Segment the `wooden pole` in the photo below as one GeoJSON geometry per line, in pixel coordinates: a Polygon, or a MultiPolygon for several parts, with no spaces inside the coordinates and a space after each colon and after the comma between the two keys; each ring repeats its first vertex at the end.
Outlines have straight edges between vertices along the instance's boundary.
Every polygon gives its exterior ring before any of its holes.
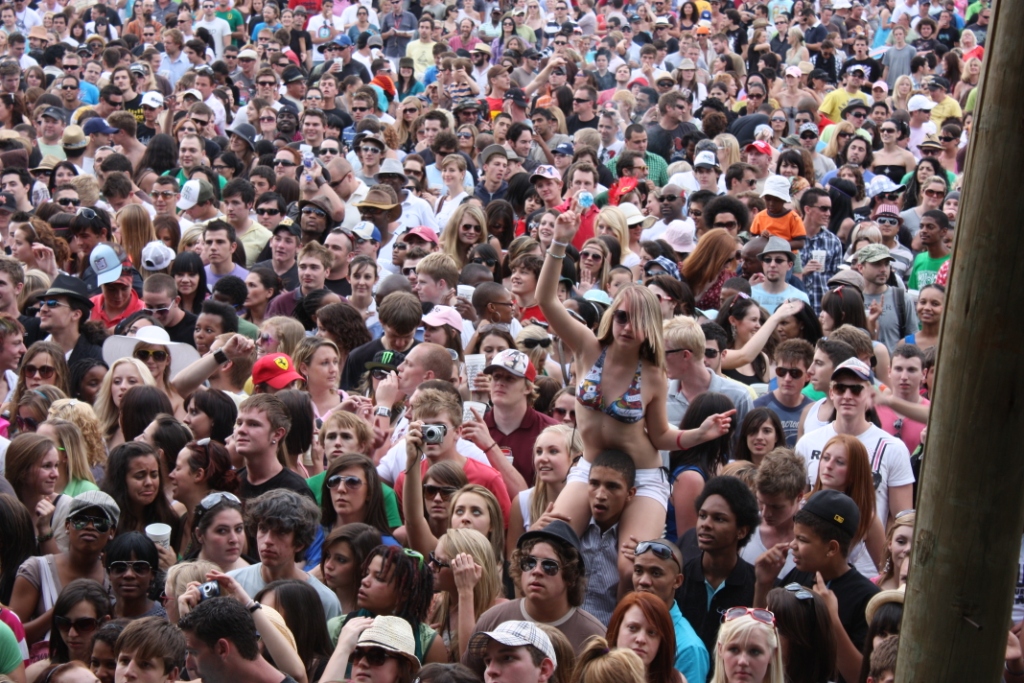
{"type": "Polygon", "coordinates": [[[955,253],[940,340],[936,398],[931,411],[896,678],[899,683],[986,681],[1001,680],[1024,519],[1024,418],[1024,372],[1021,313],[1024,309],[1024,229],[1024,176],[1021,172],[1024,147],[1024,1],[1010,0],[997,3],[986,43],[981,91],[976,110],[955,237],[955,253]]]}

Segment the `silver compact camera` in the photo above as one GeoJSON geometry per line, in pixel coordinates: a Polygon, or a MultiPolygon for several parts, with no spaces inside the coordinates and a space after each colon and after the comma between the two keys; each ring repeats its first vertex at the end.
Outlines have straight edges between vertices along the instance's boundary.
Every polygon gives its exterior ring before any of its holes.
{"type": "Polygon", "coordinates": [[[425,444],[438,444],[442,443],[447,433],[447,427],[442,424],[424,424],[421,428],[421,432],[423,436],[423,440],[425,444]]]}
{"type": "Polygon", "coordinates": [[[200,595],[200,601],[221,596],[220,585],[215,581],[210,581],[200,585],[198,588],[200,595]]]}

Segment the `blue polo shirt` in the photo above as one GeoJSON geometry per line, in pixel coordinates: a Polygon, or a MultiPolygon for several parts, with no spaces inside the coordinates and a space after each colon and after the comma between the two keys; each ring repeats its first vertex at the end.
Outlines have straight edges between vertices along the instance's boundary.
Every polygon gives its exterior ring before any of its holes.
{"type": "Polygon", "coordinates": [[[709,654],[703,642],[688,621],[683,616],[676,601],[673,602],[670,612],[675,632],[676,642],[676,649],[675,668],[689,681],[701,682],[706,680],[709,672],[710,664],[709,654]]]}

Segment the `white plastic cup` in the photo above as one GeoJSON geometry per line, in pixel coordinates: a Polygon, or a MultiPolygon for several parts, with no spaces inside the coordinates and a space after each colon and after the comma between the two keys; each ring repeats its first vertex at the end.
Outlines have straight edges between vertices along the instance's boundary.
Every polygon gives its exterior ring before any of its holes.
{"type": "Polygon", "coordinates": [[[486,403],[475,401],[464,401],[464,414],[463,418],[464,422],[477,419],[474,416],[472,411],[475,410],[477,415],[482,419],[486,411],[487,407],[486,403]]]}
{"type": "Polygon", "coordinates": [[[812,250],[811,253],[812,260],[816,261],[823,266],[825,265],[825,261],[827,256],[827,250],[812,250]]]}
{"type": "Polygon", "coordinates": [[[467,354],[465,357],[465,367],[468,385],[472,390],[476,376],[482,372],[486,365],[486,358],[484,354],[467,354]]]}
{"type": "Polygon", "coordinates": [[[146,536],[156,544],[165,548],[169,548],[172,529],[170,525],[159,523],[155,523],[147,526],[145,529],[146,536]]]}
{"type": "Polygon", "coordinates": [[[470,301],[475,291],[475,286],[459,284],[457,287],[457,296],[465,298],[470,301]]]}

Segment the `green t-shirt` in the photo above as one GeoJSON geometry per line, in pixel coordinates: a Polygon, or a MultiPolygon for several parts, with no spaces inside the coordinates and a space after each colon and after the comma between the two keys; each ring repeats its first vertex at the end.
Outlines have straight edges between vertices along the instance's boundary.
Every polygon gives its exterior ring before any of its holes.
{"type": "Polygon", "coordinates": [[[8,675],[17,670],[23,662],[22,657],[17,638],[11,628],[4,623],[0,621],[0,674],[8,675]]]}
{"type": "MultiPolygon", "coordinates": [[[[232,9],[227,12],[217,12],[215,13],[217,17],[225,20],[229,24],[231,32],[235,33],[239,27],[244,27],[245,21],[241,14],[238,10],[232,9]]],[[[233,39],[232,44],[236,47],[241,47],[242,43],[237,39],[233,39]]]]}
{"type": "Polygon", "coordinates": [[[809,398],[813,401],[817,401],[821,399],[826,397],[827,394],[823,392],[820,392],[814,389],[812,384],[808,383],[804,388],[801,393],[805,396],[809,398]]]}
{"type": "MultiPolygon", "coordinates": [[[[402,521],[399,511],[396,494],[392,488],[383,482],[381,483],[383,494],[386,514],[389,526],[394,529],[402,525],[402,521]]],[[[323,482],[326,476],[326,472],[322,472],[307,479],[306,482],[315,497],[318,507],[321,503],[321,497],[323,482]]]]}
{"type": "Polygon", "coordinates": [[[935,282],[939,270],[943,263],[951,258],[951,253],[938,258],[931,258],[927,251],[916,256],[913,263],[908,280],[908,288],[918,290],[922,287],[935,282]]]}
{"type": "Polygon", "coordinates": [[[72,498],[82,493],[89,491],[95,491],[100,489],[95,483],[85,480],[81,480],[71,479],[65,487],[62,493],[72,498]]]}
{"type": "Polygon", "coordinates": [[[238,322],[238,333],[250,339],[256,340],[259,336],[259,328],[254,324],[239,317],[238,322]]]}

